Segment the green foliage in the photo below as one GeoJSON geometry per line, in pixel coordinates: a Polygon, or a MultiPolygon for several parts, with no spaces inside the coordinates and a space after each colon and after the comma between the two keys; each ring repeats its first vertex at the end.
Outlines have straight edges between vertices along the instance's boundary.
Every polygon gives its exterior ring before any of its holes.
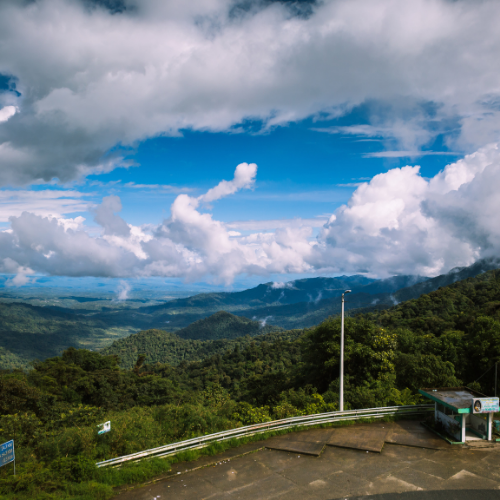
{"type": "MultiPolygon", "coordinates": [[[[412,388],[424,385],[433,386],[438,381],[448,384],[470,384],[500,360],[500,271],[493,270],[472,278],[458,282],[416,299],[405,302],[389,310],[368,314],[367,318],[395,332],[398,338],[399,352],[397,361],[399,381],[412,388]]],[[[486,393],[491,393],[493,386],[493,379],[491,376],[481,380],[481,390],[486,393]]]]}
{"type": "Polygon", "coordinates": [[[132,333],[129,328],[120,329],[112,328],[100,319],[76,314],[70,310],[58,310],[47,307],[40,307],[22,303],[0,303],[0,368],[7,369],[28,369],[32,361],[60,355],[63,350],[71,346],[76,347],[100,348],[118,337],[132,333]]]}
{"type": "MultiPolygon", "coordinates": [[[[389,375],[394,373],[394,359],[396,355],[397,342],[394,334],[362,317],[357,318],[346,318],[345,327],[344,374],[349,384],[356,386],[372,383],[377,380],[386,380],[389,375]]],[[[306,353],[305,358],[306,363],[304,378],[313,383],[323,391],[339,376],[340,344],[340,319],[331,318],[312,330],[304,339],[306,353]]]]}
{"type": "Polygon", "coordinates": [[[237,347],[243,349],[252,342],[272,342],[279,339],[291,339],[296,338],[303,332],[299,330],[285,332],[280,330],[266,333],[262,329],[256,337],[247,336],[229,339],[209,340],[196,340],[180,338],[178,335],[161,330],[153,330],[144,331],[116,341],[110,346],[99,352],[105,355],[117,355],[120,359],[120,367],[129,369],[134,367],[140,354],[145,353],[145,363],[149,365],[159,363],[176,366],[180,364],[203,360],[218,354],[222,355],[229,350],[233,350],[237,347]]]}
{"type": "MultiPolygon", "coordinates": [[[[338,410],[340,318],[330,318],[314,328],[302,331],[280,331],[228,340],[187,340],[159,330],[150,330],[120,341],[102,353],[70,348],[60,356],[34,363],[31,371],[7,370],[0,371],[0,440],[15,439],[18,475],[14,478],[8,466],[0,469],[0,496],[13,499],[36,498],[111,498],[114,486],[140,482],[168,470],[169,460],[154,460],[125,466],[118,470],[96,469],[95,462],[222,430],[294,416],[338,410]],[[111,420],[111,432],[97,436],[97,424],[111,420]],[[127,356],[126,367],[119,360],[120,353],[127,356]]],[[[416,404],[422,401],[417,392],[420,387],[472,384],[476,390],[491,394],[492,374],[478,378],[500,359],[500,272],[493,271],[399,305],[389,310],[345,318],[345,402],[347,408],[416,404]]],[[[215,444],[205,450],[187,452],[176,459],[192,459],[202,453],[214,453],[236,443],[215,444]]]]}
{"type": "Polygon", "coordinates": [[[206,318],[199,320],[176,332],[179,337],[187,339],[204,340],[209,339],[213,340],[218,339],[232,339],[247,336],[255,336],[281,329],[273,326],[266,326],[262,327],[258,321],[253,321],[247,318],[234,315],[225,311],[220,311],[206,318]]]}

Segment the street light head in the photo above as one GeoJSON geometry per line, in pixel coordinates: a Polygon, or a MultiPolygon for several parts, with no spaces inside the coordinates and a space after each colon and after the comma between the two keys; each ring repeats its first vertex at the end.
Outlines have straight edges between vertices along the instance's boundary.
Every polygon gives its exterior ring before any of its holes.
{"type": "Polygon", "coordinates": [[[350,293],[353,291],[349,290],[347,290],[343,293],[350,293]]]}

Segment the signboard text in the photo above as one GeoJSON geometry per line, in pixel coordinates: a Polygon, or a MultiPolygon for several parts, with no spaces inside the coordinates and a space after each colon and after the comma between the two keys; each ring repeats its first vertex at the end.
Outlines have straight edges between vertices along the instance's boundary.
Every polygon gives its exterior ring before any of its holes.
{"type": "Polygon", "coordinates": [[[14,461],[15,459],[14,445],[14,441],[12,440],[7,442],[0,445],[0,466],[2,466],[14,461]]]}

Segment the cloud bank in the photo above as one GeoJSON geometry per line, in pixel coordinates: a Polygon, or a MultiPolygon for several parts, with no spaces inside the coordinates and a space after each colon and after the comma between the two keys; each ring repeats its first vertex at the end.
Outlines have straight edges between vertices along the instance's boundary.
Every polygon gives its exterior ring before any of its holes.
{"type": "Polygon", "coordinates": [[[421,177],[418,166],[408,166],[375,176],[371,181],[358,188],[347,205],[340,208],[321,231],[319,238],[320,246],[315,254],[314,266],[320,267],[331,262],[343,262],[339,270],[369,270],[376,273],[392,274],[405,273],[432,276],[448,270],[456,265],[469,265],[479,258],[498,255],[500,248],[500,227],[496,213],[500,206],[500,198],[495,194],[500,182],[500,156],[497,144],[484,148],[447,167],[429,181],[421,177]]]}
{"type": "MultiPolygon", "coordinates": [[[[200,208],[205,201],[213,201],[253,186],[257,165],[242,163],[236,169],[233,181],[224,181],[197,198],[184,194],[178,195],[171,207],[171,216],[152,230],[128,224],[119,214],[121,202],[117,196],[105,197],[95,211],[95,220],[102,229],[100,236],[90,236],[80,221],[25,213],[10,218],[11,228],[0,233],[0,271],[18,274],[11,284],[24,284],[35,271],[54,275],[126,277],[145,276],[179,277],[192,281],[204,278],[217,282],[231,283],[240,274],[265,276],[276,273],[367,273],[380,276],[399,274],[437,275],[454,267],[468,265],[480,258],[500,255],[500,227],[498,220],[500,201],[497,188],[500,184],[500,151],[497,144],[492,144],[448,166],[431,179],[422,178],[417,165],[397,168],[378,175],[357,188],[347,205],[340,207],[314,238],[311,226],[280,227],[273,232],[254,232],[244,236],[200,208]]],[[[275,282],[275,288],[285,286],[275,282]]]]}
{"type": "MultiPolygon", "coordinates": [[[[125,8],[111,10],[84,0],[39,0],[35,2],[0,1],[0,74],[9,78],[9,84],[0,94],[0,185],[21,185],[58,178],[61,182],[127,165],[122,152],[151,136],[180,134],[184,129],[222,131],[237,128],[246,119],[261,120],[266,128],[313,116],[341,116],[362,103],[369,103],[371,127],[365,134],[381,133],[399,151],[414,153],[453,123],[454,134],[448,136],[449,145],[468,152],[498,139],[500,106],[500,31],[498,27],[500,4],[497,0],[472,1],[424,0],[326,0],[313,5],[305,15],[296,15],[287,2],[247,2],[243,5],[232,0],[186,0],[178,3],[159,0],[124,0],[125,8]]],[[[206,197],[213,200],[236,186],[221,186],[206,197]]]]}

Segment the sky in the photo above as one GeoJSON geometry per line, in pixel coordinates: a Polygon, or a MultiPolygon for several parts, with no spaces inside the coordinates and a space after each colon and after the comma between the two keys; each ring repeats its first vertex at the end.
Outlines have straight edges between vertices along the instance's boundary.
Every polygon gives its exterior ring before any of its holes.
{"type": "Polygon", "coordinates": [[[0,6],[0,272],[8,275],[6,285],[16,287],[32,284],[40,276],[93,277],[125,280],[157,278],[189,284],[202,282],[225,287],[274,280],[361,273],[375,278],[407,273],[432,276],[499,254],[500,118],[500,2],[484,0],[330,0],[316,1],[226,0],[3,0],[0,6]]]}

